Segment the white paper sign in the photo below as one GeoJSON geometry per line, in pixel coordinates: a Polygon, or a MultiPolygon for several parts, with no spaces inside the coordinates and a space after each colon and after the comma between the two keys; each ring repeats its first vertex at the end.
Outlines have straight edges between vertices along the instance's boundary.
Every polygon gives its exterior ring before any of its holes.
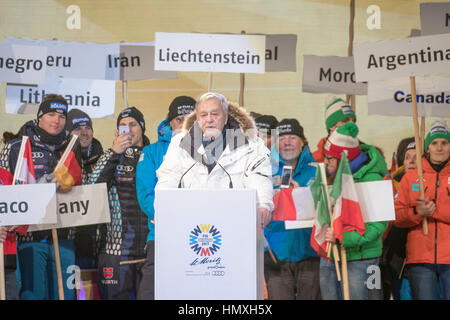
{"type": "Polygon", "coordinates": [[[355,94],[360,95],[367,95],[367,84],[356,82],[353,57],[324,56],[304,55],[303,72],[302,88],[304,92],[319,93],[355,94]]]}
{"type": "MultiPolygon", "coordinates": [[[[412,116],[412,110],[411,106],[412,100],[410,82],[408,78],[400,78],[386,81],[377,81],[369,82],[368,99],[368,115],[372,114],[394,116],[412,116]]],[[[418,115],[426,117],[450,117],[450,78],[438,77],[416,77],[416,96],[418,115]]]]}
{"type": "MultiPolygon", "coordinates": [[[[98,184],[75,186],[67,193],[58,193],[56,198],[57,202],[56,210],[57,214],[57,222],[52,224],[42,224],[30,227],[28,231],[33,231],[63,228],[94,224],[109,223],[110,221],[110,215],[106,183],[98,184]]],[[[47,214],[52,214],[52,212],[47,211],[47,214]]]]}
{"type": "Polygon", "coordinates": [[[394,40],[389,40],[370,43],[363,43],[355,44],[354,49],[354,55],[356,78],[356,82],[371,81],[378,81],[396,78],[414,76],[421,76],[444,73],[450,71],[450,34],[439,34],[441,35],[424,36],[394,40]]]}
{"type": "Polygon", "coordinates": [[[184,33],[173,33],[155,32],[155,70],[189,71],[214,72],[257,73],[264,73],[265,67],[265,36],[261,35],[247,35],[184,33]]]}
{"type": "Polygon", "coordinates": [[[263,299],[263,277],[262,273],[263,261],[263,242],[262,229],[257,233],[256,200],[256,190],[201,190],[169,189],[167,190],[156,190],[155,201],[155,295],[156,299],[220,300],[224,299],[241,300],[263,299]]]}
{"type": "Polygon", "coordinates": [[[56,189],[55,184],[28,184],[26,185],[20,185],[0,186],[0,226],[17,225],[27,225],[47,223],[52,223],[56,222],[56,189]]]}
{"type": "Polygon", "coordinates": [[[92,118],[101,118],[114,115],[115,99],[115,82],[103,80],[77,79],[52,78],[37,86],[30,86],[17,84],[13,85],[8,84],[6,88],[6,113],[15,114],[24,114],[26,113],[37,114],[38,107],[45,95],[50,94],[58,94],[63,96],[67,101],[69,105],[69,109],[76,108],[85,112],[92,118]]]}
{"type": "MultiPolygon", "coordinates": [[[[384,181],[363,182],[355,183],[355,186],[364,222],[390,221],[395,219],[394,201],[393,198],[392,181],[382,180],[384,181]]],[[[285,229],[304,228],[312,227],[314,223],[314,213],[309,210],[314,210],[314,205],[312,196],[310,197],[302,196],[303,202],[301,206],[303,210],[308,211],[301,214],[301,220],[297,221],[285,221],[285,229]]],[[[300,187],[306,192],[312,193],[311,192],[309,187],[300,187]]],[[[296,196],[294,192],[292,196],[296,196]]]]}
{"type": "Polygon", "coordinates": [[[422,35],[428,35],[448,33],[450,32],[450,2],[442,3],[433,3],[420,3],[420,17],[421,21],[422,35]]]}
{"type": "MultiPolygon", "coordinates": [[[[103,44],[93,43],[71,42],[52,40],[42,40],[11,38],[5,38],[4,43],[8,45],[23,45],[39,47],[45,51],[45,57],[41,57],[43,64],[46,68],[45,73],[45,78],[72,78],[106,80],[138,80],[162,78],[176,78],[176,72],[155,72],[153,58],[154,42],[130,43],[121,43],[103,44]]],[[[27,83],[40,83],[45,80],[35,81],[17,81],[8,78],[6,81],[10,82],[27,83]]],[[[27,53],[33,56],[34,52],[32,49],[27,53]]]]}
{"type": "Polygon", "coordinates": [[[47,49],[48,48],[34,45],[12,44],[2,43],[0,46],[0,82],[34,83],[38,83],[43,81],[46,75],[47,70],[47,66],[45,62],[47,57],[47,49]]]}

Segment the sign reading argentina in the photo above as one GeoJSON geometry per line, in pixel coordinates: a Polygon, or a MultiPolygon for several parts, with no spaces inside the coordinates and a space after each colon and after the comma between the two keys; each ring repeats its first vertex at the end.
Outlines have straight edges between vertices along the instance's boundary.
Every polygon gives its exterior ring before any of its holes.
{"type": "Polygon", "coordinates": [[[57,218],[56,215],[56,189],[55,184],[24,184],[22,185],[17,185],[1,186],[0,199],[0,226],[17,225],[29,225],[47,223],[55,223],[57,218]]]}
{"type": "Polygon", "coordinates": [[[354,57],[356,77],[356,82],[371,81],[377,81],[403,77],[416,76],[422,76],[443,73],[450,70],[450,34],[438,34],[440,35],[424,36],[394,40],[389,40],[370,43],[363,43],[355,44],[354,49],[354,57]]]}
{"type": "Polygon", "coordinates": [[[265,61],[266,37],[262,35],[211,34],[191,33],[175,33],[155,32],[155,70],[189,71],[214,72],[257,73],[264,73],[265,69],[265,61]]]}
{"type": "MultiPolygon", "coordinates": [[[[401,78],[384,81],[379,81],[369,82],[368,91],[368,115],[372,114],[394,116],[412,116],[411,104],[412,100],[410,81],[406,78],[401,78]]],[[[432,77],[416,77],[416,97],[418,112],[418,116],[433,117],[450,117],[450,78],[438,77],[434,76],[432,77]]]]}
{"type": "Polygon", "coordinates": [[[101,118],[114,115],[115,97],[115,82],[104,80],[78,79],[52,78],[39,85],[6,84],[6,113],[15,114],[37,114],[38,107],[44,97],[48,94],[53,93],[62,95],[67,100],[70,109],[75,108],[79,109],[85,112],[92,118],[101,118]]]}
{"type": "Polygon", "coordinates": [[[420,3],[420,17],[421,21],[422,35],[430,35],[437,34],[450,33],[450,2],[442,3],[433,3],[420,3]]]}
{"type": "Polygon", "coordinates": [[[356,82],[353,57],[324,56],[304,55],[302,87],[303,92],[320,93],[354,94],[361,95],[367,95],[367,84],[356,82]]]}
{"type": "Polygon", "coordinates": [[[106,182],[98,184],[75,186],[68,192],[64,193],[56,193],[57,208],[53,212],[47,211],[47,216],[56,213],[57,219],[56,223],[30,226],[29,231],[33,231],[63,228],[94,224],[109,223],[110,221],[110,216],[106,182]]]}

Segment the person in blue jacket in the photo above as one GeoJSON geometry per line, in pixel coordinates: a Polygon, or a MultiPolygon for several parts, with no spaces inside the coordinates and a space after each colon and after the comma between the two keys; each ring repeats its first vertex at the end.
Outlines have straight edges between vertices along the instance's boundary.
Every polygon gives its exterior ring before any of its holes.
{"type": "MultiPolygon", "coordinates": [[[[286,229],[284,221],[271,221],[264,231],[268,246],[265,255],[265,277],[267,285],[268,298],[272,300],[316,300],[321,299],[319,280],[320,261],[315,251],[311,248],[310,241],[312,228],[286,229]]],[[[275,192],[280,188],[282,168],[286,165],[292,167],[292,177],[290,181],[290,187],[306,187],[315,176],[316,168],[310,164],[315,162],[310,151],[301,124],[295,119],[284,119],[277,125],[278,136],[277,141],[271,150],[272,158],[273,183],[275,192]]]]}
{"type": "Polygon", "coordinates": [[[163,161],[169,145],[173,136],[181,131],[185,116],[194,111],[196,102],[192,97],[186,96],[178,96],[170,103],[167,119],[161,122],[158,128],[158,141],[145,147],[137,166],[136,185],[137,196],[140,207],[148,217],[148,222],[149,232],[147,238],[146,252],[147,256],[142,271],[143,277],[141,282],[146,284],[141,294],[144,299],[154,299],[154,203],[154,191],[157,181],[156,171],[163,161]]]}

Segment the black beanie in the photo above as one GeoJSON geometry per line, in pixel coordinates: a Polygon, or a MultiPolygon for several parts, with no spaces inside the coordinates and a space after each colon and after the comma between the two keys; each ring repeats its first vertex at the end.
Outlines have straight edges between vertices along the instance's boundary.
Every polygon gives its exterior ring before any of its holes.
{"type": "Polygon", "coordinates": [[[179,96],[174,99],[171,103],[169,107],[169,112],[167,118],[169,122],[173,119],[180,115],[188,114],[194,111],[196,102],[192,97],[186,96],[179,96]]]}
{"type": "Polygon", "coordinates": [[[300,124],[296,119],[284,119],[279,122],[279,123],[277,127],[279,137],[280,136],[290,134],[296,135],[305,140],[303,128],[300,124]]]}
{"type": "Polygon", "coordinates": [[[144,134],[145,130],[145,123],[143,114],[136,108],[134,107],[130,107],[121,111],[117,119],[117,127],[119,127],[119,123],[121,119],[125,118],[130,117],[134,118],[139,124],[140,125],[142,130],[142,134],[144,134]]]}
{"type": "Polygon", "coordinates": [[[260,116],[255,118],[255,123],[258,130],[266,130],[267,134],[271,136],[271,130],[276,129],[276,128],[278,124],[278,120],[274,116],[270,115],[262,115],[260,116]]]}
{"type": "Polygon", "coordinates": [[[92,121],[88,114],[78,109],[72,109],[68,112],[65,126],[65,130],[69,131],[70,132],[75,129],[81,126],[87,126],[91,128],[92,129],[93,128],[92,123],[92,121]]]}
{"type": "Polygon", "coordinates": [[[55,99],[51,99],[43,101],[39,106],[37,116],[38,119],[45,114],[51,112],[56,112],[64,115],[67,116],[68,109],[68,105],[66,100],[62,98],[53,98],[55,99]]]}

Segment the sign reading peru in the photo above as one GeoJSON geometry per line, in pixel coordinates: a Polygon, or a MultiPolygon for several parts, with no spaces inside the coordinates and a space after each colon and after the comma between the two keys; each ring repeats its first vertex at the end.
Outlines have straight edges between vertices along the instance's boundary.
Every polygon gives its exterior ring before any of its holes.
{"type": "Polygon", "coordinates": [[[155,70],[189,71],[212,72],[258,73],[264,73],[265,69],[265,59],[266,39],[265,35],[204,34],[196,33],[171,33],[157,32],[155,35],[155,70]]]}

